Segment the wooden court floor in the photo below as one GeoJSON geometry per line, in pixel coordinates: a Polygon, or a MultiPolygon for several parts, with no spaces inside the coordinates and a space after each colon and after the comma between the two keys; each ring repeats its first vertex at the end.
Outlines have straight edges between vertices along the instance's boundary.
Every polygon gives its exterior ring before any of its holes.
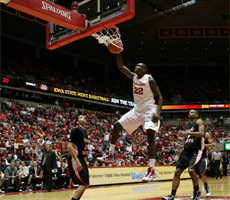
{"type": "MultiPolygon", "coordinates": [[[[153,182],[147,183],[129,184],[123,185],[109,186],[91,187],[87,189],[84,195],[80,200],[159,200],[161,196],[169,195],[171,190],[171,181],[159,182],[153,182]]],[[[31,192],[25,193],[0,195],[0,200],[71,200],[74,190],[70,189],[68,190],[57,190],[50,192],[31,192]]],[[[212,194],[211,198],[206,198],[206,194],[204,190],[202,180],[199,181],[200,187],[202,191],[202,200],[210,200],[214,199],[221,200],[225,200],[230,199],[230,177],[224,177],[222,180],[218,179],[208,179],[208,183],[210,187],[212,194]]],[[[176,200],[189,200],[189,198],[192,194],[192,183],[190,179],[188,180],[182,180],[179,187],[176,200]]]]}

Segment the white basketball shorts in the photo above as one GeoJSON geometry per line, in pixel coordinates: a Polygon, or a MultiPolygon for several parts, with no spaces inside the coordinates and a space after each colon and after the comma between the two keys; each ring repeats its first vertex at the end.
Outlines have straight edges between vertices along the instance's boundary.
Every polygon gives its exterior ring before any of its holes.
{"type": "Polygon", "coordinates": [[[152,120],[153,114],[156,113],[157,107],[157,105],[152,104],[150,105],[146,105],[141,108],[137,108],[135,107],[124,115],[118,121],[126,131],[130,134],[135,130],[141,125],[143,126],[144,131],[150,129],[155,131],[158,132],[160,125],[160,121],[159,119],[157,123],[153,123],[152,120]]]}

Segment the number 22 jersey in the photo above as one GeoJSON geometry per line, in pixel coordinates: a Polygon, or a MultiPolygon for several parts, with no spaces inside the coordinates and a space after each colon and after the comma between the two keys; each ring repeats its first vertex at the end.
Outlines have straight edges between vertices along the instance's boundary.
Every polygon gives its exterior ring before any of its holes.
{"type": "Polygon", "coordinates": [[[149,78],[153,78],[152,77],[150,74],[146,74],[141,78],[139,80],[136,73],[133,78],[133,93],[135,106],[138,108],[146,105],[151,104],[153,105],[155,103],[154,96],[154,95],[150,86],[149,82],[149,78]]]}

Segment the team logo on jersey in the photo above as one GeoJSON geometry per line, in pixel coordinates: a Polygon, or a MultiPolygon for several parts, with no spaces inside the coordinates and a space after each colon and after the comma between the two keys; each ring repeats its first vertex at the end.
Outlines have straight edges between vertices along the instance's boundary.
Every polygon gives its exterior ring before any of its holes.
{"type": "Polygon", "coordinates": [[[134,81],[133,80],[133,84],[139,86],[146,86],[146,84],[142,83],[139,84],[134,81]]]}
{"type": "Polygon", "coordinates": [[[191,127],[193,128],[187,130],[185,131],[189,131],[193,132],[194,131],[194,127],[191,127]]]}

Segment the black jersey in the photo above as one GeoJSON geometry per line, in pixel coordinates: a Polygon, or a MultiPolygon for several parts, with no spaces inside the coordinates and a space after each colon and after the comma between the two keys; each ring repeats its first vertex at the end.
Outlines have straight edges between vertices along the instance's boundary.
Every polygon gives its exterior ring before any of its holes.
{"type": "MultiPolygon", "coordinates": [[[[187,150],[197,152],[197,150],[203,150],[204,148],[204,137],[198,137],[187,135],[185,136],[185,140],[184,149],[187,150]]],[[[189,123],[185,126],[186,130],[186,131],[193,132],[198,132],[198,130],[197,119],[193,124],[189,123]]]]}
{"type": "Polygon", "coordinates": [[[79,126],[79,127],[72,130],[70,137],[69,142],[72,142],[74,144],[74,148],[76,152],[78,157],[85,157],[87,156],[89,152],[88,147],[89,142],[87,133],[79,126]]]}

